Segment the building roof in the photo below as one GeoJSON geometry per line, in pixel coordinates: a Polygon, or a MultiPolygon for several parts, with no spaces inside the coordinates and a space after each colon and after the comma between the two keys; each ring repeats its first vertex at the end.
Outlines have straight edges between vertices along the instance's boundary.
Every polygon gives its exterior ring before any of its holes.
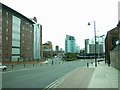
{"type": "Polygon", "coordinates": [[[33,23],[37,23],[32,19],[32,20],[29,18],[28,18],[22,14],[15,10],[4,4],[3,5],[0,1],[0,5],[1,3],[2,7],[5,7],[11,10],[11,11],[15,11],[13,12],[17,13],[28,20],[33,23]]]}
{"type": "Polygon", "coordinates": [[[75,37],[70,35],[66,35],[66,39],[69,40],[75,40],[75,37]]]}
{"type": "Polygon", "coordinates": [[[118,34],[118,27],[116,27],[107,32],[106,39],[109,37],[114,37],[112,36],[117,37],[119,37],[115,34],[118,34]]]}
{"type": "Polygon", "coordinates": [[[118,28],[116,27],[111,30],[107,32],[110,34],[113,33],[118,33],[118,28]]]}

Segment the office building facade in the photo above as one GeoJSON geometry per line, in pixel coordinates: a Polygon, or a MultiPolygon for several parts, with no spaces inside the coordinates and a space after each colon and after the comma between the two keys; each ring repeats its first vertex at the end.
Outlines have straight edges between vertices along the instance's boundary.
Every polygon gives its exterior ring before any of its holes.
{"type": "Polygon", "coordinates": [[[34,47],[33,45],[34,49],[33,58],[36,59],[40,59],[41,57],[40,58],[41,53],[40,50],[41,52],[40,43],[40,33],[41,35],[40,31],[41,29],[39,28],[41,28],[40,24],[35,23],[34,26],[34,37],[33,35],[34,39],[34,47]]]}
{"type": "Polygon", "coordinates": [[[49,41],[43,44],[43,57],[47,58],[51,58],[53,55],[53,46],[51,41],[49,41]]]}
{"type": "MultiPolygon", "coordinates": [[[[94,39],[85,39],[85,53],[95,53],[95,44],[94,39]]],[[[102,53],[104,53],[105,52],[104,47],[105,46],[104,43],[104,38],[99,36],[97,36],[96,39],[96,52],[97,54],[102,53]]]]}
{"type": "MultiPolygon", "coordinates": [[[[40,31],[40,29],[41,31],[40,26],[36,25],[36,22],[28,18],[16,11],[5,5],[1,3],[0,4],[0,14],[2,18],[0,18],[0,26],[1,24],[0,31],[0,40],[1,38],[0,47],[1,47],[0,50],[1,54],[0,55],[3,62],[7,62],[28,60],[33,60],[34,58],[34,52],[35,54],[34,49],[35,49],[34,47],[34,43],[36,39],[34,36],[35,32],[37,31],[39,34],[35,34],[37,35],[37,40],[39,39],[40,42],[40,31]]],[[[40,46],[39,46],[41,42],[39,44],[37,41],[37,44],[40,48],[40,46]]],[[[40,50],[42,49],[37,49],[40,50]]]]}

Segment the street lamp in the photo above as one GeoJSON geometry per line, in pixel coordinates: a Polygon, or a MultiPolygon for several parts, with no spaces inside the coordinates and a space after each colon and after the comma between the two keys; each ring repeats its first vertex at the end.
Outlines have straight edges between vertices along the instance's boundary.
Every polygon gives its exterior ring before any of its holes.
{"type": "MultiPolygon", "coordinates": [[[[96,25],[94,20],[94,31],[95,43],[95,67],[97,67],[97,63],[96,50],[96,25]]],[[[90,22],[88,22],[88,25],[90,25],[90,22]]]]}

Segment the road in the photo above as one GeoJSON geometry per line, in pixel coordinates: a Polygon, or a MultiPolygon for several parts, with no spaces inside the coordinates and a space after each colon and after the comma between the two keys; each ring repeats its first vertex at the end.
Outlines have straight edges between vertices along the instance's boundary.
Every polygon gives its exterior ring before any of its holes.
{"type": "Polygon", "coordinates": [[[2,80],[3,81],[2,84],[3,88],[44,88],[46,87],[53,82],[59,78],[63,76],[73,70],[79,67],[85,67],[86,65],[86,61],[82,60],[78,61],[64,63],[56,64],[53,65],[49,64],[48,65],[38,66],[30,68],[23,69],[10,71],[11,72],[3,72],[2,77],[3,77],[2,80]]]}

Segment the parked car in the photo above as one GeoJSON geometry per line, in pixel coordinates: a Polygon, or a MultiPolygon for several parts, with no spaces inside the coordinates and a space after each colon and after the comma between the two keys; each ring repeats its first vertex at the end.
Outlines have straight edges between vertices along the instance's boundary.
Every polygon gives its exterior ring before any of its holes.
{"type": "Polygon", "coordinates": [[[0,63],[0,69],[5,70],[7,70],[7,66],[3,65],[0,63]]]}

